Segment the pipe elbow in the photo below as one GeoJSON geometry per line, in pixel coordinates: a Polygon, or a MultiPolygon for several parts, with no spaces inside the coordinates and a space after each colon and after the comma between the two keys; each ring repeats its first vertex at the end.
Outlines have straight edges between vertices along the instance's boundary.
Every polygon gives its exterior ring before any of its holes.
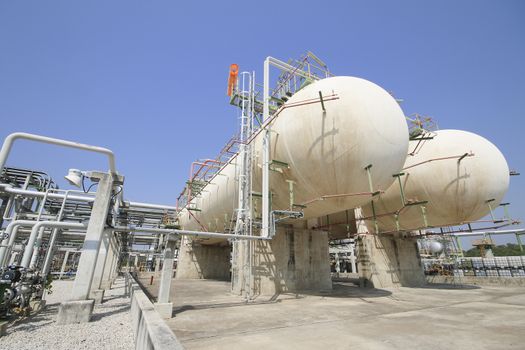
{"type": "Polygon", "coordinates": [[[10,134],[5,138],[5,142],[9,142],[11,143],[15,140],[20,138],[24,138],[28,137],[29,134],[28,134],[24,132],[15,132],[10,134]]]}

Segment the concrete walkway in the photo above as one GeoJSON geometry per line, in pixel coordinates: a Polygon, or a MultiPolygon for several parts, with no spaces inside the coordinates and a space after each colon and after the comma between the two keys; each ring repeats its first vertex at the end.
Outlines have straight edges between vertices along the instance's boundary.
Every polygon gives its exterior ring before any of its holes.
{"type": "MultiPolygon", "coordinates": [[[[326,294],[311,293],[285,294],[273,297],[262,297],[250,304],[245,304],[240,297],[231,295],[228,282],[197,280],[174,280],[172,287],[174,306],[174,316],[168,323],[186,349],[412,349],[523,349],[525,342],[525,287],[484,287],[456,288],[444,285],[436,285],[426,288],[402,288],[398,290],[363,290],[350,283],[334,282],[334,292],[326,294]]],[[[150,287],[153,295],[156,288],[155,284],[150,287]]]]}
{"type": "Polygon", "coordinates": [[[60,350],[83,349],[134,349],[133,335],[131,326],[130,305],[129,299],[124,296],[124,279],[117,279],[113,288],[106,291],[105,302],[95,307],[91,322],[82,324],[57,325],[56,320],[59,304],[69,296],[73,281],[53,281],[53,293],[47,296],[47,305],[45,309],[33,317],[15,323],[7,328],[7,335],[0,338],[0,350],[21,350],[52,349],[60,350]]]}

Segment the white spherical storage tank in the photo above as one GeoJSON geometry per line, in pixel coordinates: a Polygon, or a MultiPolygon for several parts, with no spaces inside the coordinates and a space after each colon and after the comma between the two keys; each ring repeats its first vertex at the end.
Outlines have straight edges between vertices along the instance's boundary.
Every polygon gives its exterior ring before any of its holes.
{"type": "MultiPolygon", "coordinates": [[[[293,181],[294,204],[304,205],[304,219],[313,218],[359,206],[370,200],[370,195],[349,195],[370,191],[366,167],[372,164],[371,174],[374,190],[386,189],[393,181],[392,175],[400,171],[406,157],[408,146],[408,130],[404,114],[395,99],[386,91],[377,85],[366,80],[353,77],[333,77],[317,81],[296,92],[286,103],[284,108],[271,123],[271,141],[270,162],[281,165],[270,170],[270,185],[272,210],[285,210],[290,208],[289,182],[293,181]],[[319,99],[320,93],[324,96],[336,96],[332,99],[326,98],[323,109],[319,99]]],[[[185,229],[216,231],[221,232],[228,228],[237,203],[238,183],[236,177],[238,173],[238,163],[235,157],[229,164],[223,167],[204,189],[198,197],[192,200],[192,206],[199,209],[190,213],[185,209],[179,214],[179,224],[185,229]]],[[[254,151],[253,168],[253,192],[261,192],[262,175],[262,132],[252,142],[254,151]]],[[[260,218],[260,198],[254,197],[254,218],[260,218]]]]}
{"type": "MultiPolygon", "coordinates": [[[[411,141],[409,148],[411,154],[407,157],[403,172],[406,175],[400,176],[406,203],[428,202],[424,206],[428,226],[426,226],[420,204],[403,206],[400,185],[396,180],[384,194],[374,201],[379,230],[385,232],[397,230],[394,212],[398,212],[398,221],[400,230],[413,230],[425,227],[438,227],[466,223],[478,220],[490,213],[489,205],[494,209],[500,204],[509,186],[509,170],[506,160],[497,147],[483,137],[470,132],[455,130],[441,130],[434,133],[433,139],[421,141],[411,141]]],[[[363,207],[364,214],[369,219],[372,215],[371,204],[363,207]]],[[[367,225],[371,230],[374,226],[372,220],[368,220],[367,225]]]]}
{"type": "Polygon", "coordinates": [[[443,244],[437,241],[430,241],[428,245],[428,248],[432,254],[438,254],[442,252],[444,248],[443,244]]]}

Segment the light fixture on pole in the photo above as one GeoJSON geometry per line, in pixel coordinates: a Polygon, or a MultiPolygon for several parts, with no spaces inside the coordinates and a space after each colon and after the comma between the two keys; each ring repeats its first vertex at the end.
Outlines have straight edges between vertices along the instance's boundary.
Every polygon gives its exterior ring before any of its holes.
{"type": "Polygon", "coordinates": [[[65,178],[70,184],[79,188],[81,188],[84,175],[79,169],[69,169],[68,173],[69,174],[65,176],[65,178]]]}

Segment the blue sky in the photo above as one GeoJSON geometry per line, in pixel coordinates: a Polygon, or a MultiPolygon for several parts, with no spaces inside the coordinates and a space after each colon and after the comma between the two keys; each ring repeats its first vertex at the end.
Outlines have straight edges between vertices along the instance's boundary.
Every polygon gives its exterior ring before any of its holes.
{"type": "MultiPolygon", "coordinates": [[[[480,134],[495,143],[505,155],[511,168],[525,172],[524,142],[522,136],[525,102],[525,1],[335,1],[331,2],[285,1],[220,1],[198,2],[160,1],[0,1],[0,138],[14,131],[24,131],[108,147],[116,152],[118,170],[126,176],[126,198],[132,200],[173,204],[188,175],[190,162],[198,158],[212,157],[236,130],[236,111],[229,106],[225,93],[229,63],[238,63],[242,69],[261,71],[263,58],[269,55],[284,59],[298,57],[309,49],[325,60],[335,74],[359,76],[374,81],[405,101],[402,106],[407,115],[416,112],[434,117],[442,128],[464,129],[480,134]]],[[[47,170],[60,183],[68,168],[107,169],[104,157],[76,151],[20,142],[8,161],[8,165],[47,170]]],[[[507,200],[512,203],[511,213],[518,218],[525,218],[525,185],[522,177],[513,177],[507,200]]]]}

